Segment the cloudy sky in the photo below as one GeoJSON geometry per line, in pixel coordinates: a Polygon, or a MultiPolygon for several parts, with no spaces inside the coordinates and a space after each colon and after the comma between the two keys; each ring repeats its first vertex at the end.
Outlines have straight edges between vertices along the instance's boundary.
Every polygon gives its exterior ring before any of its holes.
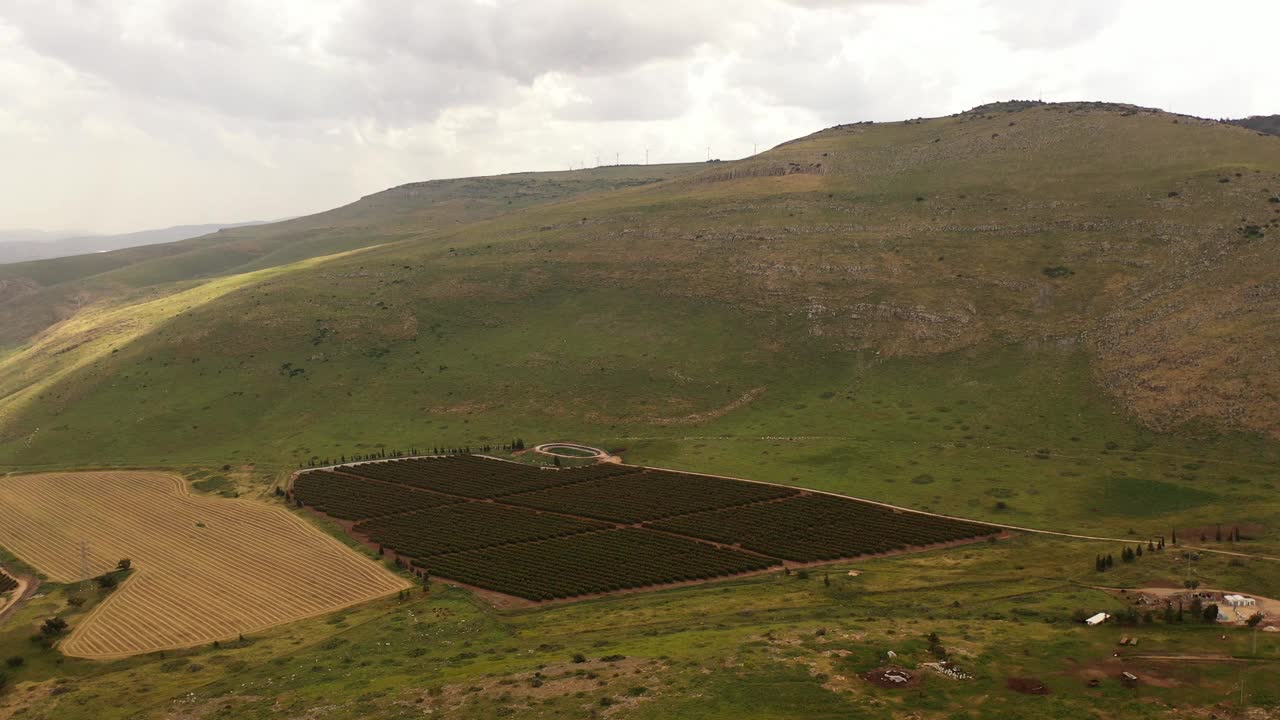
{"type": "Polygon", "coordinates": [[[1211,117],[1280,113],[1280,85],[1274,53],[1280,6],[1275,0],[917,0],[244,0],[0,0],[0,228],[80,229],[113,233],[176,224],[280,218],[322,210],[404,181],[620,162],[671,161],[739,157],[836,123],[949,114],[987,101],[1015,98],[1119,100],[1211,117]]]}

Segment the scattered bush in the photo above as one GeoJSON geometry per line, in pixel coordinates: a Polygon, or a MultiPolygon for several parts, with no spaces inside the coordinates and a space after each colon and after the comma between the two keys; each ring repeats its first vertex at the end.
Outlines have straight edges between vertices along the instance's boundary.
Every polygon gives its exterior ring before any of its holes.
{"type": "Polygon", "coordinates": [[[68,624],[64,619],[55,616],[47,619],[41,624],[40,633],[46,637],[51,637],[59,635],[65,632],[69,628],[68,624]]]}

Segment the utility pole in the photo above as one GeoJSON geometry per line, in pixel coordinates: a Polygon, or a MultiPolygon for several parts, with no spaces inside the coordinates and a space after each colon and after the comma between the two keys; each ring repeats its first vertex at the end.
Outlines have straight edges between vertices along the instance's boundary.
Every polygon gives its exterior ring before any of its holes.
{"type": "Polygon", "coordinates": [[[595,157],[596,163],[596,167],[600,167],[600,156],[597,154],[595,157]]]}
{"type": "Polygon", "coordinates": [[[706,150],[707,152],[707,159],[709,162],[711,157],[710,152],[710,146],[707,146],[706,150]]]}
{"type": "Polygon", "coordinates": [[[645,151],[645,165],[649,165],[649,150],[646,146],[645,151]]]}
{"type": "Polygon", "coordinates": [[[621,153],[615,152],[615,166],[621,165],[620,164],[620,160],[619,162],[620,154],[621,153]]]}

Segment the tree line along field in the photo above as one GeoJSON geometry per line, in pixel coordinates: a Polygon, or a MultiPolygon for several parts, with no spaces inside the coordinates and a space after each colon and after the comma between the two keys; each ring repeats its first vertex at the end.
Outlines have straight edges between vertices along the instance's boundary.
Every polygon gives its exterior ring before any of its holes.
{"type": "Polygon", "coordinates": [[[114,569],[121,559],[130,558],[133,573],[81,620],[76,621],[61,644],[62,652],[77,657],[111,658],[225,640],[298,619],[325,613],[391,594],[409,583],[287,512],[253,501],[203,497],[189,494],[185,483],[177,476],[146,472],[86,472],[13,476],[0,479],[0,544],[58,584],[83,580],[80,542],[87,544],[90,577],[114,569]]]}
{"type": "Polygon", "coordinates": [[[838,496],[812,494],[793,488],[704,475],[608,464],[565,470],[542,468],[475,456],[379,460],[299,473],[289,493],[295,503],[353,523],[352,532],[407,562],[416,574],[440,576],[485,589],[537,601],[734,575],[773,567],[783,563],[833,560],[994,535],[996,527],[904,511],[838,496]]]}

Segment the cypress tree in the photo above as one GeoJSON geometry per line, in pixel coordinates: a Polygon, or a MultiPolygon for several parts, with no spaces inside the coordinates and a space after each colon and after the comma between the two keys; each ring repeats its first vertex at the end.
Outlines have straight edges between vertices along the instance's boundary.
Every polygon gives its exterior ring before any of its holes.
{"type": "Polygon", "coordinates": [[[1216,526],[1215,537],[1215,541],[1220,542],[1222,541],[1222,532],[1220,524],[1216,526]]]}
{"type": "Polygon", "coordinates": [[[1136,545],[1136,556],[1140,558],[1143,554],[1143,548],[1141,544],[1136,545]]]}

